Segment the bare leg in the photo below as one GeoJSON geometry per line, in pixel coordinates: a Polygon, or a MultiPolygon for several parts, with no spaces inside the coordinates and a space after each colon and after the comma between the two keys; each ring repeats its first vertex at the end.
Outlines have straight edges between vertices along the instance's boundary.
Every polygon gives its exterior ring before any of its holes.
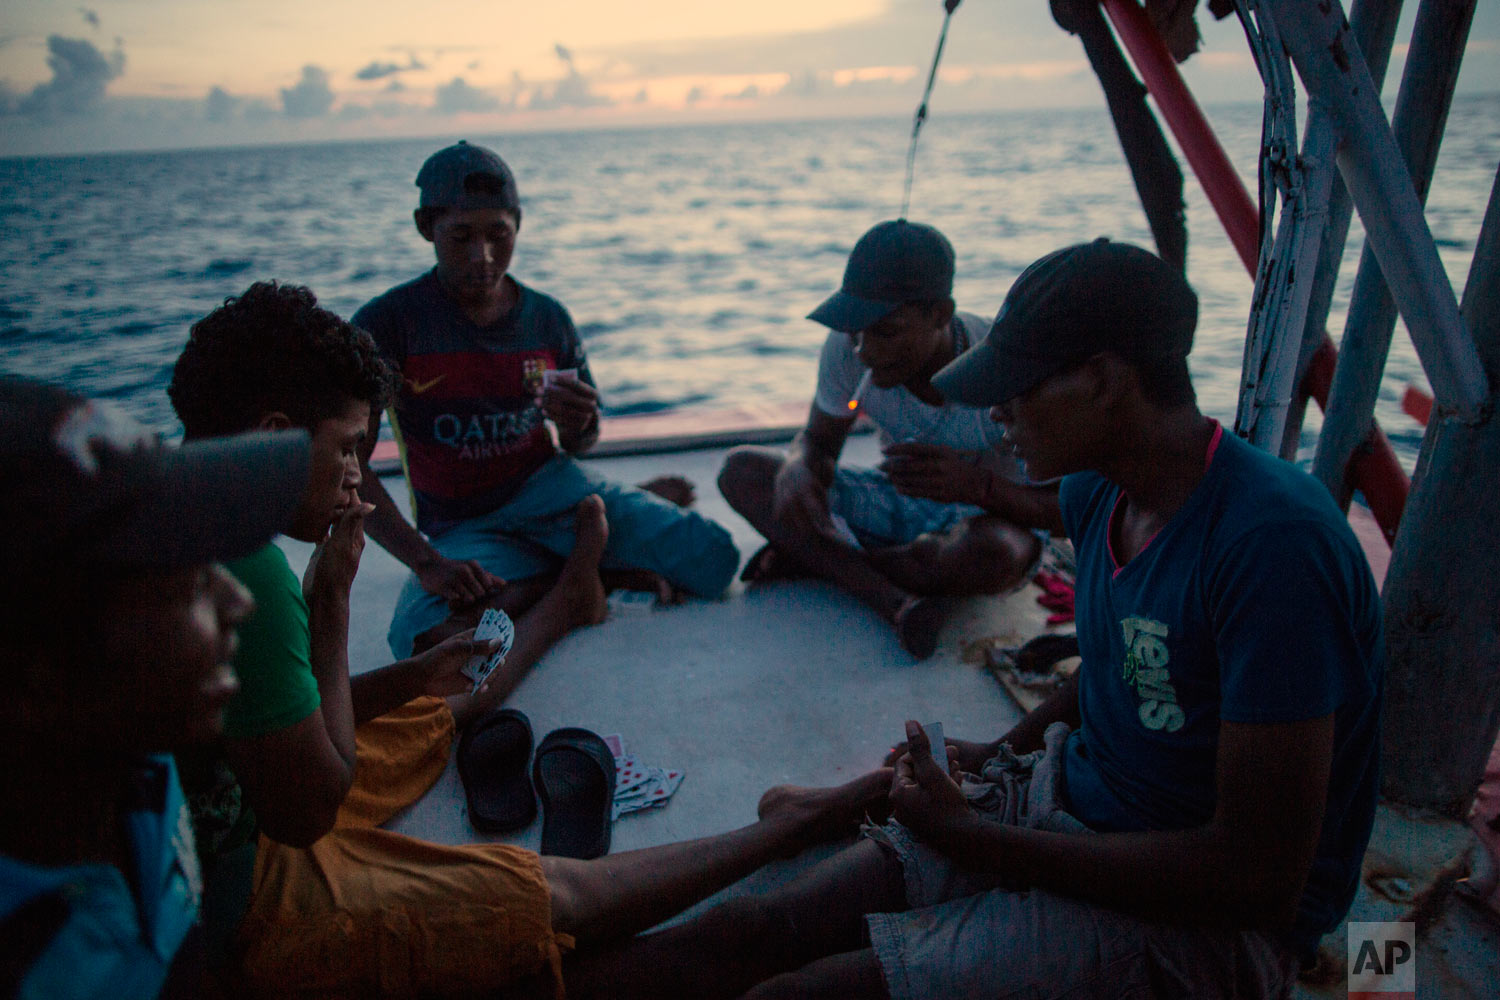
{"type": "MultiPolygon", "coordinates": [[[[905,892],[899,862],[873,841],[863,840],[819,865],[804,877],[765,896],[733,899],[689,922],[600,951],[576,955],[564,968],[570,997],[603,996],[626,998],[667,997],[730,998],[774,975],[798,968],[824,956],[867,947],[864,914],[905,909],[905,892]]],[[[702,847],[695,847],[690,858],[702,859],[702,847]]]]}
{"type": "Polygon", "coordinates": [[[968,519],[948,532],[923,534],[908,544],[868,552],[869,562],[897,584],[915,593],[954,596],[1004,592],[1020,582],[1022,574],[1036,558],[1041,544],[1032,533],[993,516],[981,515],[968,519]]]}
{"type": "Polygon", "coordinates": [[[867,948],[821,958],[796,971],[775,977],[745,993],[743,1000],[775,1000],[779,998],[796,998],[800,1000],[888,1000],[889,995],[879,962],[873,950],[867,948]]]}
{"type": "Polygon", "coordinates": [[[447,700],[459,729],[506,698],[536,662],[563,636],[574,628],[602,622],[605,612],[605,595],[598,568],[609,535],[602,499],[592,494],[579,503],[575,510],[577,540],[554,584],[516,623],[515,643],[503,663],[497,668],[484,692],[479,695],[457,695],[447,700]]]}
{"type": "MultiPolygon", "coordinates": [[[[772,514],[772,482],[782,459],[780,452],[763,448],[744,447],[735,449],[727,458],[718,480],[721,491],[732,507],[749,521],[777,550],[777,555],[799,564],[807,573],[830,581],[851,593],[888,622],[898,625],[898,617],[914,595],[898,585],[873,566],[864,552],[840,540],[814,532],[797,531],[776,520],[772,514]]],[[[924,655],[932,653],[929,646],[924,655]]]]}

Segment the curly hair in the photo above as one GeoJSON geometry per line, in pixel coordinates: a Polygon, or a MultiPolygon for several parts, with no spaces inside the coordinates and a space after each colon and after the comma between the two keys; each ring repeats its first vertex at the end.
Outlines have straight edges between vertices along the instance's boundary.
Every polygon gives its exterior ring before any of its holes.
{"type": "Polygon", "coordinates": [[[294,424],[312,430],[319,422],[342,413],[352,401],[366,402],[377,412],[389,402],[397,383],[391,367],[381,358],[371,336],[318,304],[315,295],[305,287],[259,281],[194,324],[187,343],[174,368],[168,395],[189,439],[235,434],[251,429],[267,412],[284,412],[294,424]]]}

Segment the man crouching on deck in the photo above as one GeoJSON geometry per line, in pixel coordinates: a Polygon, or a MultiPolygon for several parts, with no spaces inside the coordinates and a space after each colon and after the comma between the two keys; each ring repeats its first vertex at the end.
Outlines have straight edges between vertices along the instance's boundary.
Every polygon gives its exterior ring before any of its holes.
{"type": "Polygon", "coordinates": [[[945,399],[930,378],[983,334],[987,326],[977,315],[954,312],[954,252],[946,237],[930,226],[899,220],[880,223],[862,236],[850,254],[841,288],[808,317],[831,328],[820,357],[816,394],[806,424],[786,452],[746,446],[730,452],[718,481],[723,496],[770,542],[750,559],[742,578],[748,582],[807,572],[836,582],[894,625],[903,648],[921,660],[933,654],[950,596],[1001,592],[1023,581],[1038,560],[1041,540],[988,509],[1006,482],[1021,478],[1013,460],[994,451],[1003,430],[983,410],[945,399]],[[868,415],[880,431],[885,458],[876,470],[837,465],[845,441],[860,411],[868,415]]]}
{"type": "Polygon", "coordinates": [[[1175,270],[1142,249],[1103,240],[1064,249],[1033,264],[1014,284],[987,338],[932,379],[948,399],[991,409],[1034,480],[1062,478],[1054,517],[1077,547],[1077,629],[1083,659],[1075,680],[993,743],[948,742],[952,778],[930,757],[924,732],[908,721],[890,796],[895,820],[770,897],[728,903],[692,921],[574,966],[569,996],[822,997],[1235,997],[1288,995],[1297,968],[1344,916],[1353,897],[1375,810],[1382,650],[1380,607],[1374,580],[1343,515],[1315,479],[1228,433],[1198,410],[1185,361],[1196,322],[1197,298],[1175,270]]]}
{"type": "MultiPolygon", "coordinates": [[[[376,508],[368,520],[369,535],[414,572],[399,596],[389,635],[393,654],[407,656],[418,636],[443,624],[440,634],[475,624],[484,605],[502,607],[515,617],[543,592],[574,544],[568,511],[591,493],[602,497],[611,529],[605,555],[606,569],[632,571],[622,582],[636,589],[678,588],[702,597],[717,597],[731,580],[740,556],[724,527],[677,505],[691,501],[691,484],[674,476],[635,488],[610,482],[574,461],[598,440],[601,407],[580,338],[565,307],[508,274],[522,216],[516,181],[504,160],[488,149],[461,142],[432,154],[418,173],[417,228],[435,250],[433,270],[376,298],[356,312],[353,323],[368,331],[402,377],[392,411],[415,501],[414,529],[365,465],[368,496],[376,508]],[[555,424],[560,452],[546,425],[555,424]],[[451,608],[459,618],[444,625],[451,608]]],[[[373,411],[362,458],[367,464],[382,415],[373,411]]]]}

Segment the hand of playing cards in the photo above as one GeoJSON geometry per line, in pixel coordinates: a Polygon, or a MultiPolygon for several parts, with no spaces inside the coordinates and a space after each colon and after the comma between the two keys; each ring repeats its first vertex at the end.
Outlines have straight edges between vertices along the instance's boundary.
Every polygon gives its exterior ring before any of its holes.
{"type": "Polygon", "coordinates": [[[510,617],[503,611],[496,609],[486,609],[474,634],[474,640],[485,640],[500,639],[500,646],[488,657],[475,656],[460,671],[474,683],[471,690],[476,691],[505,658],[514,642],[514,625],[510,617]]]}
{"type": "Polygon", "coordinates": [[[626,752],[622,737],[618,733],[603,737],[616,759],[616,787],[611,818],[616,819],[625,814],[663,806],[681,784],[686,773],[679,770],[669,770],[640,763],[635,756],[626,752]]]}

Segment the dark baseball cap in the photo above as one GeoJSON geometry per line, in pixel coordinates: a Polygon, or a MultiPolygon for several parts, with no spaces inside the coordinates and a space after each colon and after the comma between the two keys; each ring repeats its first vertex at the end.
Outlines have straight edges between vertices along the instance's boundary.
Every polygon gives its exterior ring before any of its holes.
{"type": "Polygon", "coordinates": [[[839,331],[853,334],[877,322],[904,303],[951,298],[955,253],[946,236],[931,226],[900,219],[879,223],[862,236],[850,253],[841,288],[810,313],[808,318],[839,331]]]}
{"type": "Polygon", "coordinates": [[[421,167],[415,181],[420,190],[419,207],[459,209],[493,208],[513,212],[519,219],[520,203],[517,185],[513,173],[500,156],[489,149],[462,140],[431,155],[421,167]]]}
{"type": "Polygon", "coordinates": [[[1198,297],[1178,270],[1143,248],[1102,238],[1053,252],[1031,264],[1012,285],[987,336],[936,374],[931,383],[949,400],[968,406],[990,406],[1007,402],[1051,376],[1108,350],[1130,361],[1148,364],[1187,356],[1191,348],[1198,315],[1198,297]]]}
{"type": "Polygon", "coordinates": [[[0,558],[8,570],[40,574],[179,569],[249,554],[264,545],[288,524],[303,495],[310,463],[310,440],[304,431],[263,432],[166,446],[139,423],[108,403],[88,400],[57,387],[29,379],[0,376],[0,460],[6,471],[0,479],[0,558]]]}

